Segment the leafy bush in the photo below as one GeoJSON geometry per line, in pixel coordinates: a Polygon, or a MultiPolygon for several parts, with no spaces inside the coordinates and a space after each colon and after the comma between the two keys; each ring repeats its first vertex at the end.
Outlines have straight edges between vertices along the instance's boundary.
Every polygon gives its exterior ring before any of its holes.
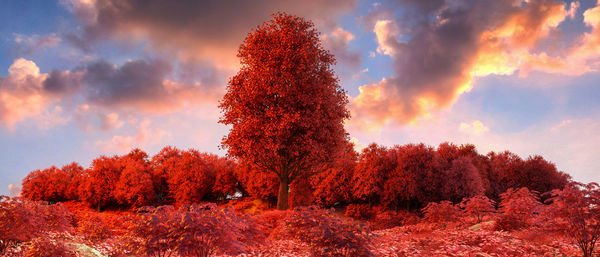
{"type": "Polygon", "coordinates": [[[370,205],[366,204],[351,204],[349,205],[348,205],[345,212],[345,216],[350,217],[361,220],[367,220],[371,218],[372,218],[373,214],[372,208],[370,205]]]}
{"type": "Polygon", "coordinates": [[[500,210],[501,214],[495,225],[495,230],[504,230],[506,231],[523,229],[528,227],[535,223],[536,215],[540,210],[541,206],[537,193],[524,187],[525,188],[517,189],[509,188],[506,192],[501,194],[500,210]]]}
{"type": "Polygon", "coordinates": [[[29,242],[25,251],[23,255],[25,257],[73,257],[77,256],[73,250],[68,248],[62,243],[49,239],[45,237],[41,237],[33,239],[29,242]]]}
{"type": "Polygon", "coordinates": [[[347,257],[354,256],[358,257],[363,256],[372,256],[371,251],[370,232],[366,226],[350,219],[345,219],[338,216],[331,210],[325,210],[311,205],[311,207],[299,207],[295,209],[283,220],[278,230],[280,236],[294,239],[308,244],[309,245],[312,256],[332,256],[347,257]]]}
{"type": "Polygon", "coordinates": [[[425,219],[430,222],[435,223],[439,223],[456,222],[462,217],[462,213],[460,209],[449,201],[442,201],[439,203],[432,202],[428,203],[426,207],[422,209],[425,219]]]}
{"type": "Polygon", "coordinates": [[[482,222],[485,215],[495,213],[494,202],[485,196],[480,194],[479,196],[475,196],[470,198],[466,198],[460,203],[460,207],[464,209],[465,214],[470,215],[468,216],[473,216],[477,219],[477,223],[482,222]]]}
{"type": "Polygon", "coordinates": [[[128,232],[124,235],[125,250],[132,254],[150,256],[163,256],[168,253],[174,253],[184,256],[193,256],[208,257],[217,252],[235,254],[245,252],[248,242],[260,242],[260,231],[256,230],[256,225],[248,219],[237,215],[231,208],[223,209],[219,208],[214,204],[191,205],[184,205],[177,209],[172,206],[163,206],[155,208],[142,208],[136,218],[128,220],[128,232]]]}

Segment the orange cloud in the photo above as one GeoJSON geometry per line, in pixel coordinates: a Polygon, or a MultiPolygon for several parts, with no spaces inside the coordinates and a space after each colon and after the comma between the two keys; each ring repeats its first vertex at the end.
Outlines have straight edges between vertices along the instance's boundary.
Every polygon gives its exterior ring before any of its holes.
{"type": "Polygon", "coordinates": [[[39,114],[54,101],[54,98],[45,94],[43,90],[43,82],[49,75],[41,73],[37,65],[32,61],[21,58],[15,60],[8,70],[9,75],[6,77],[0,77],[0,124],[4,125],[9,129],[13,129],[16,123],[25,119],[39,114]]]}
{"type": "Polygon", "coordinates": [[[478,77],[494,74],[510,75],[520,70],[540,69],[564,72],[574,66],[564,63],[561,57],[552,57],[538,49],[539,42],[549,36],[551,32],[570,15],[566,4],[552,0],[533,0],[521,3],[521,1],[485,1],[481,0],[463,4],[459,2],[451,4],[440,2],[425,4],[409,1],[404,7],[414,20],[408,22],[404,19],[375,21],[374,30],[378,44],[377,52],[392,56],[395,74],[377,83],[360,87],[360,94],[352,99],[352,108],[356,123],[365,128],[392,123],[404,124],[414,122],[424,117],[431,117],[434,111],[445,108],[453,104],[461,94],[469,91],[473,86],[472,82],[478,77]],[[432,14],[436,19],[431,20],[432,14]]]}
{"type": "Polygon", "coordinates": [[[161,140],[167,133],[159,128],[153,129],[150,128],[150,122],[148,119],[144,119],[140,124],[136,134],[131,136],[122,136],[118,135],[114,136],[108,141],[104,141],[100,140],[96,141],[95,145],[107,153],[124,153],[129,151],[134,148],[143,148],[149,145],[156,145],[160,144],[161,140]]]}

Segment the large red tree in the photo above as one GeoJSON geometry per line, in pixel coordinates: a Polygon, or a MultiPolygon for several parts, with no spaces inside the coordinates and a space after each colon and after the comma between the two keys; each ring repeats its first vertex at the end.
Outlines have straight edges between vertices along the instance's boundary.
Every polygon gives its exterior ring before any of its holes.
{"type": "Polygon", "coordinates": [[[334,56],[322,48],[318,33],[311,22],[299,17],[283,13],[273,14],[273,19],[254,29],[245,39],[239,48],[237,56],[241,59],[241,70],[229,80],[227,90],[220,104],[223,114],[220,123],[232,126],[229,134],[223,138],[222,144],[228,151],[229,155],[248,161],[277,175],[280,181],[277,209],[287,209],[289,185],[296,179],[309,176],[319,164],[329,159],[339,148],[344,146],[347,135],[342,122],[350,117],[346,107],[348,101],[346,93],[339,85],[332,68],[335,63],[334,56]]]}

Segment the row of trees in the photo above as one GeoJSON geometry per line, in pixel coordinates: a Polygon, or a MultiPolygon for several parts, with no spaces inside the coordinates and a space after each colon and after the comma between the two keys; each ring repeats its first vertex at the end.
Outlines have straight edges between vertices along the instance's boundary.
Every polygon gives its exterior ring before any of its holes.
{"type": "MultiPolygon", "coordinates": [[[[538,156],[533,156],[524,160],[511,152],[478,154],[473,145],[458,146],[444,142],[436,149],[422,144],[416,145],[412,144],[388,148],[373,144],[363,150],[359,155],[350,143],[330,161],[317,168],[309,176],[297,178],[291,185],[290,204],[294,206],[316,204],[323,207],[342,206],[350,204],[367,204],[371,206],[383,206],[389,209],[418,209],[430,202],[446,200],[457,203],[466,198],[483,194],[496,202],[508,188],[526,187],[538,192],[546,192],[563,187],[569,180],[568,175],[557,170],[555,165],[538,156]]],[[[23,181],[22,195],[28,199],[55,202],[75,200],[84,202],[99,209],[111,207],[137,207],[149,205],[175,204],[179,205],[209,201],[213,202],[248,196],[275,204],[279,192],[279,179],[275,174],[252,164],[242,163],[212,154],[190,150],[184,151],[167,146],[151,158],[144,152],[136,148],[124,156],[102,156],[94,160],[88,169],[74,163],[59,168],[55,167],[33,171],[23,181]]]]}

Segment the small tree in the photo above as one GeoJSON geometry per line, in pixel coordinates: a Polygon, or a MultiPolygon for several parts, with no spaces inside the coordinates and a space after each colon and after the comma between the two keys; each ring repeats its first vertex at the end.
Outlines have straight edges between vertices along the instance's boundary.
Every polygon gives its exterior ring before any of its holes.
{"type": "Polygon", "coordinates": [[[239,72],[229,80],[227,90],[219,106],[224,111],[219,123],[232,126],[228,135],[223,138],[222,146],[227,149],[229,155],[252,163],[277,175],[279,180],[277,209],[288,209],[288,198],[289,186],[295,179],[310,176],[317,166],[330,159],[339,148],[344,146],[347,136],[342,122],[350,117],[346,107],[348,100],[345,91],[340,87],[332,69],[335,59],[328,51],[324,50],[319,40],[319,34],[314,27],[313,23],[302,18],[284,13],[273,14],[273,19],[256,28],[245,39],[238,51],[242,66],[239,72]]]}
{"type": "Polygon", "coordinates": [[[503,230],[512,230],[525,228],[531,225],[535,219],[535,215],[541,210],[541,204],[537,192],[528,190],[528,188],[524,187],[519,189],[510,188],[505,192],[500,195],[501,199],[499,211],[501,212],[501,215],[495,224],[496,229],[503,230]]]}
{"type": "Polygon", "coordinates": [[[477,223],[481,223],[486,214],[490,214],[495,212],[494,201],[490,200],[490,199],[483,195],[480,195],[469,198],[465,198],[460,204],[460,207],[463,208],[465,213],[472,216],[476,217],[477,223]]]}
{"type": "Polygon", "coordinates": [[[554,198],[551,199],[552,203],[551,208],[554,218],[559,220],[556,224],[566,234],[574,239],[582,251],[585,257],[592,257],[596,243],[600,237],[600,186],[596,183],[583,184],[577,183],[570,183],[562,190],[553,190],[554,198]]]}
{"type": "Polygon", "coordinates": [[[431,202],[427,204],[425,208],[422,209],[425,219],[433,223],[440,223],[453,222],[458,220],[462,215],[462,213],[458,206],[453,204],[449,201],[442,201],[439,203],[431,202]]]}

